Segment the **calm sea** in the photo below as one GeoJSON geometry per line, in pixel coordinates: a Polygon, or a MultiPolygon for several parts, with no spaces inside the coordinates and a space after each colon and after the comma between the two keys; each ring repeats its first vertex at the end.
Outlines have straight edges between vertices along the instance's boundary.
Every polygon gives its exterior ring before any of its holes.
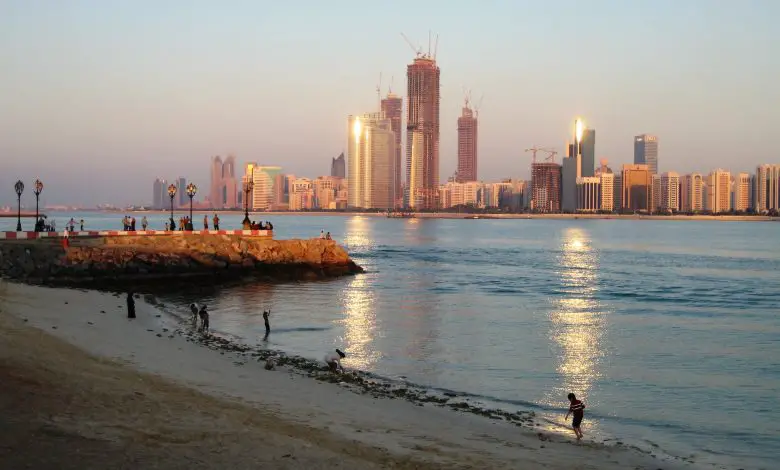
{"type": "MultiPolygon", "coordinates": [[[[274,216],[276,238],[312,237],[329,230],[369,272],[363,275],[333,281],[269,286],[257,284],[216,290],[196,298],[173,293],[168,301],[184,305],[192,300],[210,303],[213,328],[255,345],[263,339],[262,309],[272,308],[270,346],[316,359],[335,346],[349,354],[345,365],[424,385],[467,393],[496,407],[533,409],[553,426],[562,423],[567,393],[573,391],[587,402],[585,436],[599,440],[616,439],[664,453],[735,468],[776,468],[773,459],[780,455],[780,253],[780,222],[591,220],[426,220],[373,217],[274,216]]],[[[120,215],[72,214],[86,220],[88,229],[121,228],[120,215]]],[[[223,217],[224,225],[238,225],[241,215],[223,217]]],[[[162,228],[164,215],[148,219],[162,228]]],[[[57,214],[58,223],[64,223],[71,214],[57,214]]],[[[7,230],[16,220],[0,219],[7,230]]]]}

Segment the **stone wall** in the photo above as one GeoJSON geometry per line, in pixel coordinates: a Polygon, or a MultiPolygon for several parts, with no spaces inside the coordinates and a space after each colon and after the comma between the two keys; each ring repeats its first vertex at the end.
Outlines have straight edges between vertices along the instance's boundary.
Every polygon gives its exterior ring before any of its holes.
{"type": "Polygon", "coordinates": [[[354,263],[344,249],[333,241],[320,239],[298,240],[276,240],[258,237],[194,234],[174,237],[146,237],[138,236],[104,237],[77,241],[73,240],[68,248],[63,247],[61,240],[0,241],[0,275],[25,282],[61,285],[85,285],[107,283],[132,283],[201,278],[210,280],[214,278],[227,279],[252,275],[269,281],[310,280],[341,276],[363,272],[362,268],[354,263]]]}

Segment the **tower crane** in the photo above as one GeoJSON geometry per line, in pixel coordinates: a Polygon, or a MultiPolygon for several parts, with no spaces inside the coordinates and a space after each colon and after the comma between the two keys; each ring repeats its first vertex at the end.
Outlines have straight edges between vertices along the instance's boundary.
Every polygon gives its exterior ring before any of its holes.
{"type": "Polygon", "coordinates": [[[478,103],[474,108],[475,119],[479,117],[479,110],[483,101],[484,97],[484,92],[480,97],[480,99],[478,103]]]}
{"type": "Polygon", "coordinates": [[[415,46],[409,38],[402,32],[400,34],[414,52],[415,52],[416,58],[420,58],[423,55],[421,46],[415,46]]]}
{"type": "Polygon", "coordinates": [[[554,163],[555,161],[555,156],[557,155],[557,151],[549,148],[542,148],[535,146],[531,148],[525,149],[525,152],[532,152],[532,163],[536,164],[537,158],[536,156],[539,151],[550,154],[545,158],[545,160],[554,163]]]}

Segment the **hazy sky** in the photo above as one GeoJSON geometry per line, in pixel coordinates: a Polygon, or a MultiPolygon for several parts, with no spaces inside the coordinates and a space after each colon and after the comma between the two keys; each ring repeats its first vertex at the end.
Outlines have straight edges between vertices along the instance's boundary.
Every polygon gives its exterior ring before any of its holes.
{"type": "Polygon", "coordinates": [[[415,56],[399,33],[427,46],[429,29],[439,33],[438,61],[441,68],[441,177],[444,181],[456,168],[456,123],[466,86],[485,96],[480,112],[479,177],[488,181],[510,176],[529,177],[530,156],[522,150],[535,145],[563,148],[576,115],[597,131],[596,157],[609,159],[613,167],[633,160],[632,136],[645,132],[660,135],[660,171],[707,171],[716,167],[750,171],[760,162],[780,163],[776,125],[780,120],[780,27],[780,0],[493,1],[284,1],[2,0],[0,4],[0,205],[14,203],[13,181],[21,177],[29,187],[37,175],[46,182],[45,202],[78,204],[150,202],[153,178],[187,176],[207,192],[209,156],[234,152],[241,163],[248,160],[284,166],[286,172],[312,177],[329,173],[330,159],[345,150],[347,114],[373,111],[377,106],[376,85],[383,72],[383,93],[394,75],[394,90],[405,95],[405,66],[415,56]]]}

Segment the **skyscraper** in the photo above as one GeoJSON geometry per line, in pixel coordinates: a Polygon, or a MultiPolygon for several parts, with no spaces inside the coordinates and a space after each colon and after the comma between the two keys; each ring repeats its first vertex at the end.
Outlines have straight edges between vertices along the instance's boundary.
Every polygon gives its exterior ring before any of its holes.
{"type": "Polygon", "coordinates": [[[706,183],[706,188],[707,208],[714,214],[729,212],[731,211],[731,193],[730,189],[731,183],[731,177],[730,172],[722,169],[715,169],[707,176],[706,183]]]}
{"type": "Polygon", "coordinates": [[[734,211],[748,211],[751,207],[752,198],[751,195],[751,175],[747,173],[738,173],[734,179],[733,186],[734,201],[733,206],[734,211]]]}
{"type": "Polygon", "coordinates": [[[179,177],[177,181],[177,189],[178,203],[177,201],[178,206],[183,207],[187,204],[188,198],[186,193],[186,189],[187,183],[185,177],[179,177]]]}
{"type": "Polygon", "coordinates": [[[643,134],[635,137],[634,146],[634,164],[647,164],[652,175],[658,173],[658,138],[655,136],[647,134],[643,134]]]}
{"type": "Polygon", "coordinates": [[[363,208],[391,209],[395,207],[396,201],[396,166],[395,136],[392,130],[392,121],[383,117],[382,113],[371,113],[360,116],[348,116],[349,135],[348,150],[348,207],[363,208]]]}
{"type": "MultiPolygon", "coordinates": [[[[412,209],[434,209],[438,206],[440,119],[439,121],[440,99],[440,71],[434,57],[423,54],[415,58],[413,63],[407,66],[408,101],[407,117],[406,172],[407,191],[406,206],[412,209]]],[[[353,189],[350,182],[349,192],[353,189]]]]}
{"type": "Polygon", "coordinates": [[[216,209],[233,208],[237,208],[237,183],[235,177],[235,157],[231,155],[223,161],[218,155],[212,159],[209,199],[212,208],[216,209]]]}
{"type": "Polygon", "coordinates": [[[666,172],[662,174],[661,173],[659,182],[660,186],[659,202],[658,205],[657,210],[664,211],[678,212],[680,209],[680,177],[678,173],[674,172],[666,172]]]}
{"type": "MultiPolygon", "coordinates": [[[[574,143],[567,146],[568,147],[567,156],[563,159],[562,166],[561,197],[561,210],[564,212],[575,212],[577,208],[577,179],[582,177],[582,146],[585,129],[582,120],[576,119],[574,129],[574,143]]],[[[591,176],[593,170],[591,168],[591,176]]]]}
{"type": "Polygon", "coordinates": [[[687,213],[701,212],[704,208],[703,199],[703,178],[701,174],[695,173],[691,173],[683,176],[680,182],[680,203],[681,211],[687,213]]]}
{"type": "Polygon", "coordinates": [[[581,161],[581,177],[590,177],[595,175],[595,145],[596,131],[587,127],[583,129],[582,135],[582,139],[580,147],[581,161]]]}
{"type": "Polygon", "coordinates": [[[402,181],[402,128],[403,106],[403,98],[390,92],[385,99],[381,100],[381,111],[384,117],[390,120],[392,130],[395,135],[396,154],[395,169],[396,167],[394,178],[396,199],[395,206],[399,207],[403,205],[402,181]]]}
{"type": "Polygon", "coordinates": [[[155,209],[161,209],[165,208],[168,196],[167,191],[167,183],[165,179],[158,178],[154,180],[153,189],[153,198],[152,207],[155,209]]]}
{"type": "Polygon", "coordinates": [[[331,169],[330,176],[344,178],[346,177],[346,166],[344,153],[343,152],[337,157],[332,159],[331,169]]]}
{"type": "Polygon", "coordinates": [[[458,135],[458,164],[456,181],[459,182],[477,181],[478,149],[478,121],[475,112],[471,107],[467,98],[462,109],[462,114],[458,119],[457,123],[458,135]]]}
{"type": "Polygon", "coordinates": [[[282,168],[275,166],[261,166],[247,165],[247,170],[253,182],[253,190],[251,195],[250,204],[254,211],[265,211],[270,210],[273,204],[277,202],[277,190],[279,183],[277,175],[281,174],[282,168]]]}
{"type": "Polygon", "coordinates": [[[765,164],[757,166],[755,175],[754,196],[753,208],[758,213],[766,211],[780,210],[780,165],[771,165],[765,164]]]}

